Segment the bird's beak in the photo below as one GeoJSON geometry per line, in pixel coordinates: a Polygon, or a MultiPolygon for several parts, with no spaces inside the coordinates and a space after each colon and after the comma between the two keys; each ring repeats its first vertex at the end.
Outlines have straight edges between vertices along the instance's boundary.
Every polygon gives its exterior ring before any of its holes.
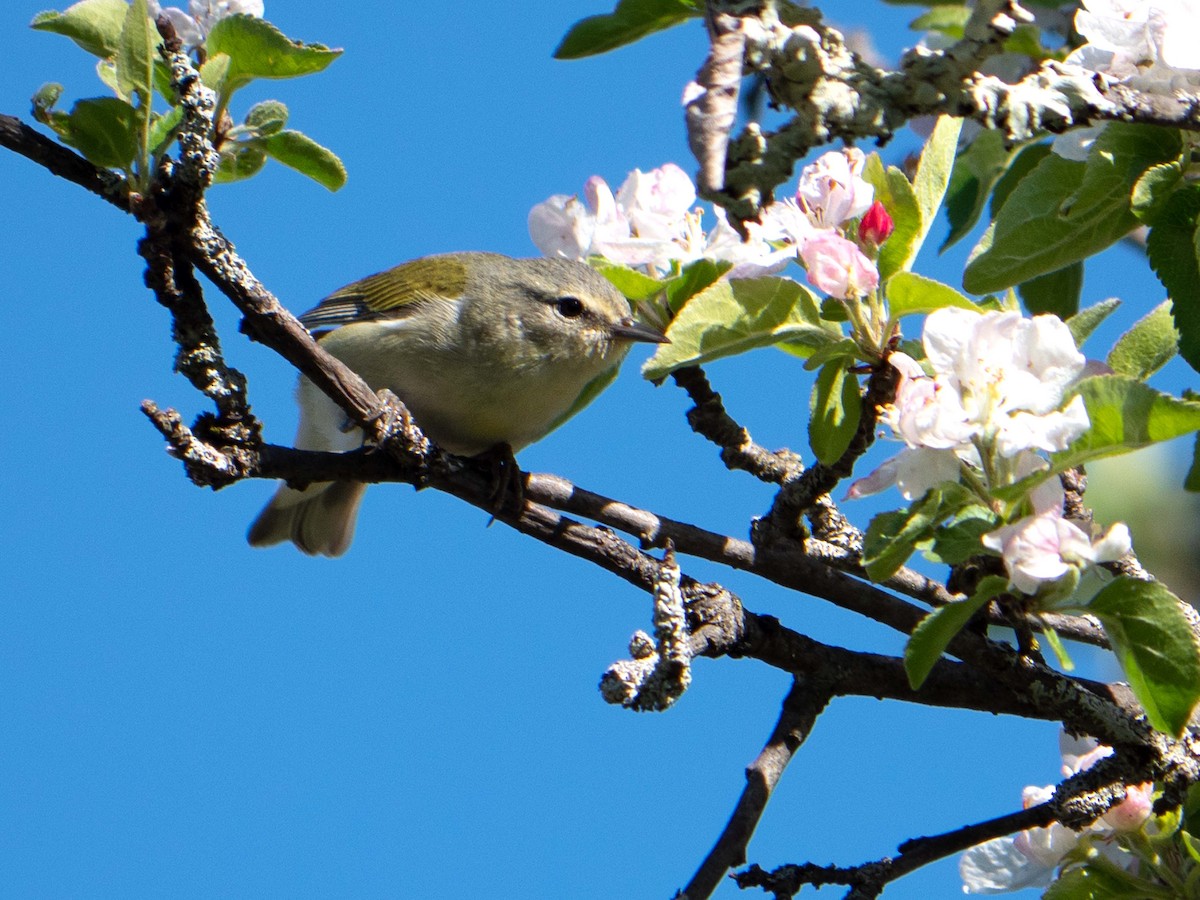
{"type": "Polygon", "coordinates": [[[660,331],[648,325],[635,321],[632,317],[626,316],[610,327],[613,336],[627,340],[658,343],[670,343],[669,339],[660,331]]]}

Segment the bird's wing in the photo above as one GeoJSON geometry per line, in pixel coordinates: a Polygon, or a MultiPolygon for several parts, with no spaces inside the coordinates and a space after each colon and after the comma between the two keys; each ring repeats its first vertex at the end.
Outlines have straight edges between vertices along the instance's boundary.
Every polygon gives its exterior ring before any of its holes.
{"type": "Polygon", "coordinates": [[[426,257],[402,264],[390,270],[372,275],[339,289],[299,318],[301,322],[311,333],[324,332],[349,323],[375,320],[405,318],[422,303],[458,299],[464,294],[467,276],[466,268],[462,261],[445,257],[426,257]]]}

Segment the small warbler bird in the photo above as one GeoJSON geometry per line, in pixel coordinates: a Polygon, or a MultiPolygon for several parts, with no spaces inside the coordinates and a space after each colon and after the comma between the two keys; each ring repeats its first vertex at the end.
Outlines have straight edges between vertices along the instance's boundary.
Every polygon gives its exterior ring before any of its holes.
{"type": "MultiPolygon", "coordinates": [[[[665,342],[664,334],[633,319],[628,301],[607,279],[583,263],[549,258],[515,259],[493,253],[463,252],[420,258],[352,283],[331,295],[299,319],[326,349],[377,390],[388,388],[402,400],[426,435],[449,452],[472,457],[506,444],[514,452],[546,435],[596,397],[614,378],[633,341],[665,342]]],[[[299,491],[283,485],[249,528],[248,541],[252,546],[269,546],[289,539],[305,554],[339,556],[349,548],[365,483],[323,481],[299,491]]],[[[348,426],[345,414],[309,380],[301,376],[297,390],[301,414],[295,445],[301,449],[343,452],[362,445],[362,430],[348,426]]]]}

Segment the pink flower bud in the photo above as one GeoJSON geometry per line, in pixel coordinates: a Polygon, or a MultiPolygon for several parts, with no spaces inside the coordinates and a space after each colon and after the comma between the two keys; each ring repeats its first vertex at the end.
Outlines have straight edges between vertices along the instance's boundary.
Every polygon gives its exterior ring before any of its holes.
{"type": "Polygon", "coordinates": [[[860,221],[858,234],[861,243],[877,247],[883,244],[894,229],[894,222],[883,205],[876,199],[860,221]]]}

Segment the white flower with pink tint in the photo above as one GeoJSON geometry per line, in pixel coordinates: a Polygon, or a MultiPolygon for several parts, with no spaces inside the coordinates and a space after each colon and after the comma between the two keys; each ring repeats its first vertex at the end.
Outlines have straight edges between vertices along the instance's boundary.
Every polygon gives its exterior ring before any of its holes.
{"type": "Polygon", "coordinates": [[[826,293],[841,299],[856,299],[874,290],[878,286],[879,274],[873,262],[865,256],[856,244],[832,231],[819,231],[806,239],[800,246],[799,252],[807,270],[809,283],[826,293]]]}
{"type": "Polygon", "coordinates": [[[629,221],[633,234],[645,239],[673,240],[679,235],[683,221],[697,201],[696,190],[689,176],[678,165],[668,163],[647,173],[637,169],[631,172],[617,192],[616,201],[629,221]]]}
{"type": "Polygon", "coordinates": [[[767,243],[762,227],[750,222],[748,240],[743,241],[718,209],[716,226],[707,235],[702,225],[703,210],[694,207],[697,192],[689,177],[680,167],[669,163],[648,172],[632,171],[615,194],[601,177],[593,176],[586,181],[582,198],[556,194],[532,208],[527,221],[531,238],[543,255],[582,260],[595,255],[630,267],[646,267],[653,275],[704,257],[733,263],[732,277],[759,275],[779,270],[796,253],[794,249],[779,250],[767,243]]]}
{"type": "MultiPolygon", "coordinates": [[[[1075,831],[1057,822],[1045,827],[1030,828],[1013,836],[998,838],[968,849],[960,859],[959,869],[965,894],[997,894],[1049,883],[1055,871],[1067,855],[1084,841],[1090,842],[1115,865],[1125,869],[1136,862],[1136,858],[1112,839],[1118,836],[1140,830],[1152,813],[1153,784],[1143,783],[1126,787],[1126,797],[1083,831],[1075,831]]],[[[1064,734],[1060,738],[1063,777],[1070,777],[1112,754],[1112,748],[1100,744],[1092,738],[1076,739],[1064,734]]],[[[1022,792],[1023,807],[1027,809],[1053,799],[1054,787],[1027,786],[1022,792]]]]}
{"type": "Polygon", "coordinates": [[[862,151],[856,148],[847,148],[841,151],[830,151],[802,169],[796,194],[796,201],[817,228],[838,228],[847,220],[863,216],[871,206],[874,198],[874,188],[861,177],[866,158],[862,151]]]}
{"type": "Polygon", "coordinates": [[[1087,42],[1067,56],[1066,62],[1099,72],[1143,91],[1170,94],[1200,84],[1200,5],[1194,0],[1084,0],[1083,7],[1075,15],[1075,28],[1087,42]]]}

